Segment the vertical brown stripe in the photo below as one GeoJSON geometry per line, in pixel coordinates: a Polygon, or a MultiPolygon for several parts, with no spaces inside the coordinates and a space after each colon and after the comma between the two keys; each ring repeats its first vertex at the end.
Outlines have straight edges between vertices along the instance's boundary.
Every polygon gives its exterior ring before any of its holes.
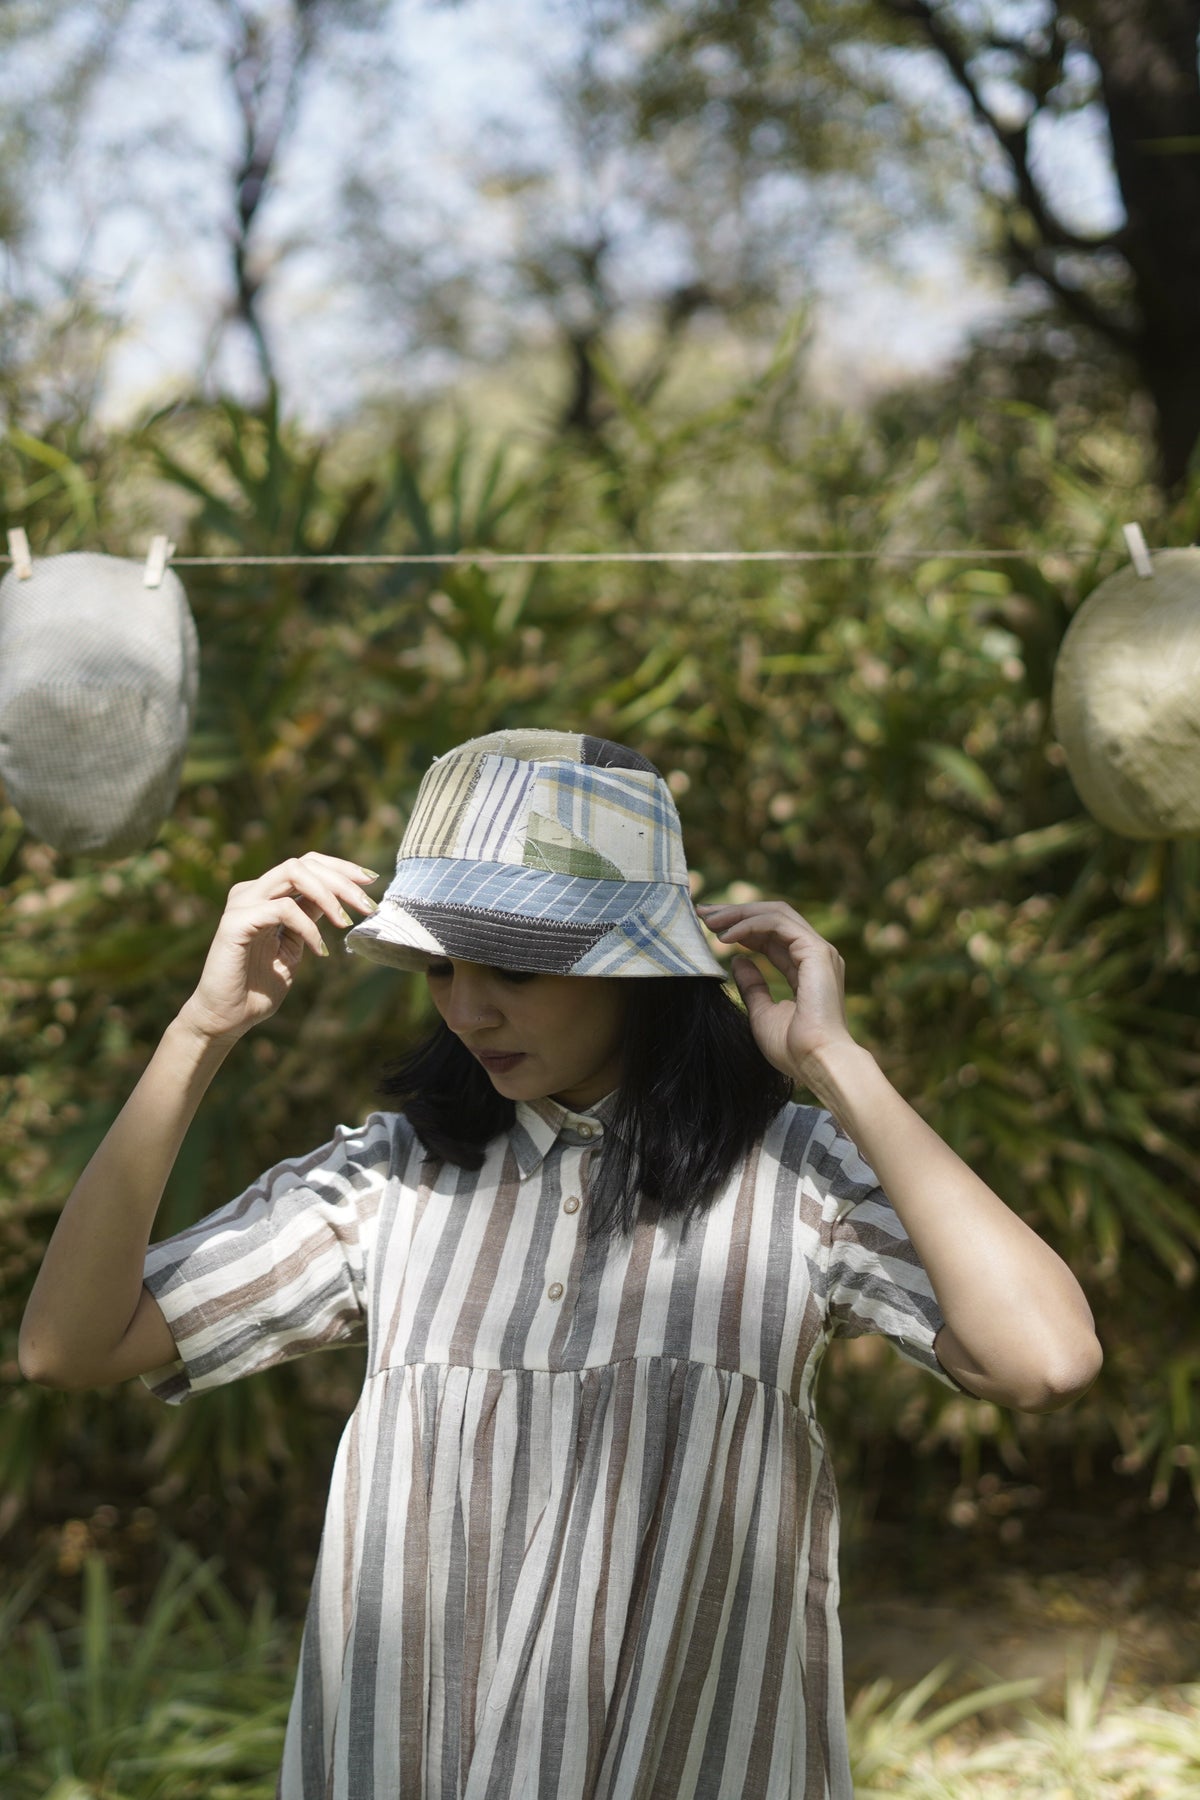
{"type": "MultiPolygon", "coordinates": [[[[717,1521],[703,1575],[681,1672],[657,1769],[657,1778],[664,1793],[678,1793],[696,1729],[707,1735],[708,1719],[697,1719],[703,1690],[714,1656],[719,1654],[722,1611],[728,1587],[736,1514],[737,1489],[743,1459],[747,1453],[746,1428],[753,1409],[754,1384],[735,1376],[722,1381],[723,1409],[713,1428],[714,1461],[720,1446],[723,1422],[731,1404],[736,1404],[734,1423],[724,1465],[717,1521]]],[[[713,1497],[710,1487],[697,1521],[697,1547],[713,1497]]],[[[686,1595],[680,1598],[679,1613],[681,1621],[688,1600],[686,1595]]]]}
{"type": "MultiPolygon", "coordinates": [[[[484,1394],[474,1440],[471,1492],[467,1537],[467,1579],[461,1691],[461,1730],[460,1793],[465,1787],[474,1750],[478,1684],[486,1627],[491,1539],[492,1469],[495,1452],[496,1413],[503,1391],[503,1373],[490,1370],[483,1373],[484,1394]]],[[[480,1380],[478,1371],[472,1379],[480,1380]]]]}
{"type": "Polygon", "coordinates": [[[652,1219],[638,1219],[628,1254],[610,1360],[616,1363],[632,1358],[637,1354],[647,1282],[656,1238],[656,1226],[652,1219]]]}
{"type": "MultiPolygon", "coordinates": [[[[830,1761],[829,1709],[831,1698],[829,1658],[835,1646],[831,1642],[827,1607],[836,1601],[837,1575],[836,1571],[838,1502],[833,1472],[827,1456],[823,1451],[815,1465],[809,1502],[811,1523],[809,1551],[809,1574],[804,1607],[805,1673],[808,1708],[805,1800],[823,1800],[830,1761]]],[[[835,1704],[842,1707],[845,1697],[838,1691],[835,1704]]]]}
{"type": "MultiPolygon", "coordinates": [[[[427,1159],[421,1167],[418,1191],[413,1204],[408,1239],[409,1249],[415,1243],[422,1228],[425,1213],[435,1193],[438,1179],[445,1165],[439,1160],[427,1159]]],[[[403,1271],[397,1271],[399,1278],[391,1300],[386,1335],[381,1341],[376,1366],[385,1370],[391,1366],[395,1351],[397,1334],[402,1320],[407,1315],[407,1286],[403,1271]]],[[[449,1205],[448,1196],[438,1194],[437,1199],[443,1209],[449,1205]]],[[[380,1246],[377,1252],[381,1256],[389,1253],[390,1247],[380,1246]]]]}
{"type": "Polygon", "coordinates": [[[718,1327],[716,1356],[719,1366],[733,1370],[741,1369],[741,1319],[758,1169],[758,1150],[756,1146],[748,1156],[743,1168],[731,1226],[718,1327]]]}
{"type": "MultiPolygon", "coordinates": [[[[411,1379],[407,1399],[408,1429],[406,1433],[411,1461],[411,1475],[403,1541],[401,1615],[404,1644],[400,1690],[397,1696],[398,1760],[398,1792],[404,1795],[424,1792],[427,1691],[426,1650],[426,1604],[429,1567],[428,1503],[429,1477],[423,1456],[418,1385],[411,1379]]],[[[394,1443],[377,1445],[377,1455],[394,1451],[394,1443]]]]}
{"type": "Polygon", "coordinates": [[[506,1155],[474,1266],[450,1340],[449,1359],[453,1364],[472,1365],[476,1357],[479,1328],[487,1307],[495,1292],[497,1275],[508,1236],[513,1224],[519,1190],[519,1173],[514,1156],[506,1155]]]}
{"type": "MultiPolygon", "coordinates": [[[[803,1417],[789,1419],[781,1419],[779,1467],[779,1513],[773,1602],[756,1723],[747,1761],[745,1793],[767,1794],[777,1732],[788,1727],[780,1718],[781,1698],[785,1721],[793,1710],[801,1715],[791,1720],[795,1732],[807,1732],[808,1724],[787,1655],[797,1591],[797,1558],[802,1540],[801,1503],[807,1503],[812,1450],[803,1417]]],[[[798,1634],[804,1622],[795,1621],[798,1634]]]]}
{"type": "Polygon", "coordinates": [[[608,1583],[617,1506],[625,1480],[633,1419],[633,1403],[637,1388],[638,1371],[633,1363],[627,1363],[614,1369],[612,1400],[613,1426],[605,1488],[603,1518],[603,1543],[611,1549],[602,1562],[597,1589],[588,1656],[588,1757],[584,1792],[590,1795],[594,1790],[603,1751],[607,1706],[605,1679],[608,1583]]]}

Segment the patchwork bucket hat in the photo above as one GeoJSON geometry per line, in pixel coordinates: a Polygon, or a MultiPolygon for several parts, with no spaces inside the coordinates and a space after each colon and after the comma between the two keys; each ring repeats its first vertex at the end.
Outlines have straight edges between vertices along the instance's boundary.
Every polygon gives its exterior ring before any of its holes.
{"type": "Polygon", "coordinates": [[[725,981],[726,971],[709,950],[692,903],[678,815],[669,788],[653,764],[621,745],[587,735],[544,730],[509,730],[473,739],[436,759],[422,781],[398,854],[394,875],[376,914],[354,926],[344,940],[349,951],[400,969],[421,970],[433,959],[448,957],[513,970],[614,977],[709,976],[725,981]]]}

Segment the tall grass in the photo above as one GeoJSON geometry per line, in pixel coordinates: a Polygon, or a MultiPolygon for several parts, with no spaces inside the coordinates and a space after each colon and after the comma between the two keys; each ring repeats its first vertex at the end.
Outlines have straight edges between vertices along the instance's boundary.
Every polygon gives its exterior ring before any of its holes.
{"type": "Polygon", "coordinates": [[[0,1613],[0,1792],[14,1800],[273,1800],[292,1681],[296,1634],[278,1621],[265,1601],[247,1611],[236,1606],[211,1567],[181,1547],[171,1558],[141,1621],[132,1621],[115,1591],[105,1561],[94,1552],[83,1563],[77,1612],[46,1602],[34,1609],[42,1572],[36,1570],[0,1613]]]}
{"type": "Polygon", "coordinates": [[[1168,1689],[1140,1701],[1109,1690],[1118,1638],[1108,1633],[1100,1642],[1090,1669],[1077,1662],[1068,1672],[1059,1706],[1043,1706],[1036,1697],[1041,1681],[1013,1681],[986,1687],[935,1707],[930,1705],[950,1674],[950,1664],[942,1664],[911,1689],[895,1695],[889,1682],[876,1682],[859,1694],[850,1708],[849,1729],[857,1800],[1068,1800],[1194,1800],[1200,1789],[1200,1685],[1168,1689]]]}
{"type": "MultiPolygon", "coordinates": [[[[0,1791],[7,1800],[273,1800],[298,1644],[296,1629],[280,1621],[265,1602],[244,1610],[234,1602],[211,1566],[181,1548],[173,1555],[139,1623],[128,1617],[99,1554],[84,1561],[76,1608],[46,1599],[43,1571],[36,1569],[0,1608],[0,1791]]],[[[850,1704],[848,1723],[857,1800],[1193,1800],[1200,1790],[1200,1686],[1166,1689],[1142,1700],[1120,1695],[1109,1686],[1117,1639],[1103,1639],[1091,1666],[1069,1673],[1060,1705],[1042,1705],[1038,1680],[994,1682],[947,1699],[951,1665],[945,1662],[906,1691],[880,1680],[861,1690],[850,1704]]]]}

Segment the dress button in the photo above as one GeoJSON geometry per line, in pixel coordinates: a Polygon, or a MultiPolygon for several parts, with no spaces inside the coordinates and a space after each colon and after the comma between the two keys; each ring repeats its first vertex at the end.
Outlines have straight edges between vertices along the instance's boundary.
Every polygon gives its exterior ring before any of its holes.
{"type": "Polygon", "coordinates": [[[574,1213],[579,1209],[580,1201],[578,1197],[570,1196],[564,1203],[563,1210],[567,1213],[574,1213]]]}
{"type": "Polygon", "coordinates": [[[582,1124],[579,1128],[579,1135],[586,1139],[592,1138],[595,1134],[595,1128],[588,1124],[582,1124]]]}
{"type": "Polygon", "coordinates": [[[557,1300],[561,1298],[564,1290],[562,1283],[556,1282],[550,1285],[547,1290],[548,1297],[552,1300],[557,1300]]]}

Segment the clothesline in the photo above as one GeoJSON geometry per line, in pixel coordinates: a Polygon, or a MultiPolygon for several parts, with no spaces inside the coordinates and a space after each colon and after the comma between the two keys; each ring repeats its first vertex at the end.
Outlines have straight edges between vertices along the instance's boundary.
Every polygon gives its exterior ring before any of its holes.
{"type": "MultiPolygon", "coordinates": [[[[445,553],[260,555],[249,554],[170,556],[165,560],[170,567],[213,567],[394,566],[398,565],[467,566],[621,563],[795,563],[829,561],[1026,560],[1048,555],[1079,557],[1095,555],[1095,546],[1068,546],[1042,551],[980,548],[950,549],[931,547],[906,550],[777,550],[542,552],[458,551],[445,553]]],[[[16,559],[0,555],[0,561],[10,563],[16,559]]]]}

